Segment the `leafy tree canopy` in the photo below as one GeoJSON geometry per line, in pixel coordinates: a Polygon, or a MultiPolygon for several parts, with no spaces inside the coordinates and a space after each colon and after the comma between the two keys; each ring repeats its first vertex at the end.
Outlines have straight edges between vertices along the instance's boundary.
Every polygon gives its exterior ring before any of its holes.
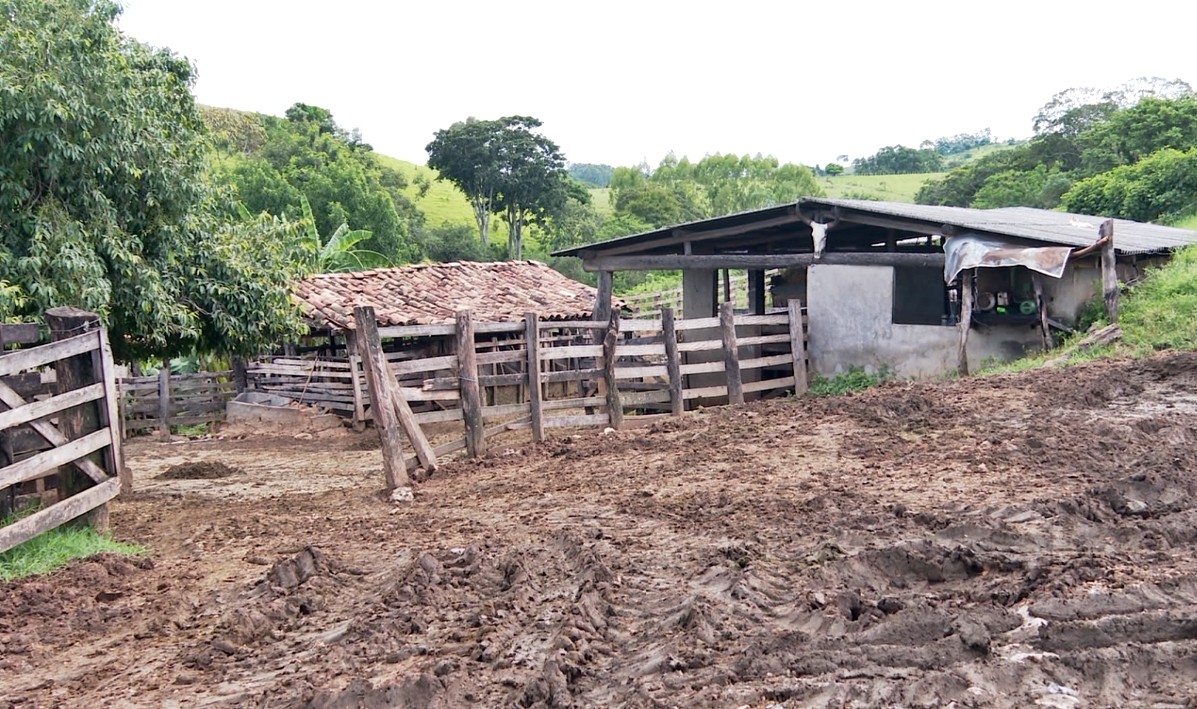
{"type": "Polygon", "coordinates": [[[609,186],[614,168],[605,164],[573,163],[568,166],[569,175],[576,180],[588,186],[598,188],[605,188],[609,186]]]}
{"type": "Polygon", "coordinates": [[[652,171],[645,165],[635,168],[619,167],[612,172],[611,199],[617,214],[625,214],[653,227],[657,227],[765,207],[797,200],[800,196],[817,196],[822,194],[811,169],[801,165],[785,164],[770,156],[708,155],[696,163],[670,154],[652,171]]]}
{"type": "Polygon", "coordinates": [[[108,326],[117,356],[171,355],[196,349],[253,352],[295,331],[298,323],[287,285],[306,249],[293,228],[269,217],[243,222],[233,219],[232,201],[206,179],[206,130],[190,90],[194,70],[186,60],[126,38],[113,26],[121,8],[109,0],[3,0],[0,45],[5,48],[0,63],[0,317],[34,319],[51,306],[71,305],[99,312],[108,326]]]}
{"type": "Polygon", "coordinates": [[[915,149],[900,145],[883,147],[872,156],[857,159],[853,161],[855,173],[865,175],[907,174],[933,172],[940,172],[943,168],[943,156],[932,147],[915,149]]]}
{"type": "Polygon", "coordinates": [[[557,145],[537,130],[542,124],[538,119],[527,116],[508,116],[494,120],[467,119],[437,132],[427,148],[430,167],[439,171],[439,177],[453,183],[466,194],[473,207],[482,243],[489,246],[490,217],[495,214],[502,216],[509,226],[508,258],[522,258],[524,226],[546,224],[571,201],[589,202],[589,196],[580,184],[570,179],[563,155],[557,145]]]}
{"type": "Polygon", "coordinates": [[[233,186],[238,197],[252,213],[263,212],[299,219],[304,215],[300,197],[307,199],[317,232],[327,241],[344,223],[349,231],[368,233],[359,248],[381,254],[386,261],[407,262],[416,256],[411,243],[413,231],[422,224],[422,215],[402,192],[407,183],[400,173],[381,164],[357,131],[346,131],[337,125],[328,109],[296,102],[282,118],[221,109],[205,109],[204,116],[222,152],[216,164],[217,178],[233,186]]]}

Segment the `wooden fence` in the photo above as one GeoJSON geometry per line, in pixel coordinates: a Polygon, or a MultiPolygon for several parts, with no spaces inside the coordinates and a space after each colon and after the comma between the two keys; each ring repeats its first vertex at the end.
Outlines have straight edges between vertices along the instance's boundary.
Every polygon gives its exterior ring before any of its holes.
{"type": "Polygon", "coordinates": [[[225,420],[226,403],[237,395],[238,388],[231,371],[172,374],[164,367],[158,375],[126,378],[119,380],[125,434],[131,434],[140,431],[157,429],[163,438],[169,438],[171,426],[177,426],[205,424],[225,420]]]}
{"type": "Polygon", "coordinates": [[[43,507],[0,528],[0,553],[83,514],[94,511],[100,526],[106,525],[106,503],[131,483],[122,465],[117,385],[107,336],[96,315],[66,308],[47,311],[47,319],[57,340],[47,345],[3,353],[0,359],[0,464],[0,494],[11,512],[34,496],[43,507]],[[39,370],[53,365],[57,383],[53,395],[42,399],[20,390],[22,381],[41,381],[39,370]]]}
{"type": "MultiPolygon", "coordinates": [[[[683,289],[679,287],[660,291],[627,295],[621,296],[625,303],[624,307],[631,312],[634,317],[652,316],[667,307],[677,312],[681,312],[683,300],[683,289]]],[[[723,272],[723,279],[718,285],[723,300],[732,300],[738,308],[746,308],[750,306],[749,277],[747,272],[723,272]]],[[[779,272],[775,270],[766,271],[766,277],[779,272]]]]}
{"type": "MultiPolygon", "coordinates": [[[[556,427],[609,426],[617,428],[684,412],[687,402],[740,403],[749,398],[790,391],[805,392],[807,381],[805,315],[797,300],[785,311],[766,315],[736,315],[730,302],[722,305],[719,317],[677,321],[668,307],[653,319],[621,319],[617,311],[609,321],[540,322],[534,313],[515,323],[474,323],[468,312],[459,313],[456,324],[407,327],[376,327],[371,308],[360,309],[369,316],[357,323],[357,349],[367,370],[371,412],[381,400],[397,422],[405,422],[404,432],[418,450],[428,425],[462,422],[464,437],[429,449],[432,455],[407,456],[402,467],[408,470],[463,447],[475,456],[484,450],[484,438],[504,430],[531,429],[534,440],[542,440],[545,430],[556,427]],[[389,362],[379,341],[410,336],[451,333],[457,340],[456,354],[389,362]],[[477,352],[478,335],[506,335],[503,346],[477,352]],[[370,367],[391,373],[379,387],[370,381],[370,367]],[[497,390],[514,389],[517,394],[504,404],[497,390]],[[494,365],[502,365],[507,371],[495,372],[494,365]]],[[[394,487],[402,476],[389,472],[388,485],[394,487]]],[[[391,425],[382,420],[380,430],[391,425]]]]}

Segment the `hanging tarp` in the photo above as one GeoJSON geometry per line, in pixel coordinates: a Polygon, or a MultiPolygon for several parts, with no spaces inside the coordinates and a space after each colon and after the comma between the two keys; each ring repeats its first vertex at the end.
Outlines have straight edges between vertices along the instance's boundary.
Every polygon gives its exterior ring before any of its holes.
{"type": "Polygon", "coordinates": [[[1058,279],[1063,275],[1072,247],[1031,247],[991,237],[982,237],[971,233],[948,238],[944,243],[945,261],[945,282],[950,283],[965,269],[1021,266],[1058,279]]]}

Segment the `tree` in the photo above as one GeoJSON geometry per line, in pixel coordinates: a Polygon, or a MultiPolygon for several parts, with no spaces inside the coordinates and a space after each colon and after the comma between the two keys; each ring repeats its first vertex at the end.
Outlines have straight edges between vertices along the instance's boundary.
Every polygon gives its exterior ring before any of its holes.
{"type": "Polygon", "coordinates": [[[882,148],[872,156],[857,159],[853,161],[855,173],[865,175],[908,174],[938,172],[943,169],[943,157],[932,148],[917,149],[896,145],[882,148]]]}
{"type": "Polygon", "coordinates": [[[0,37],[0,233],[0,318],[34,318],[53,305],[73,305],[98,312],[107,324],[117,356],[170,355],[198,348],[249,352],[297,330],[299,318],[290,300],[289,283],[304,247],[286,225],[267,219],[247,224],[235,220],[231,199],[206,179],[206,131],[190,90],[192,65],[167,50],[154,49],[125,37],[113,26],[121,8],[109,0],[3,0],[0,37]]]}
{"type": "Polygon", "coordinates": [[[825,173],[829,176],[836,176],[844,174],[844,167],[838,163],[833,162],[827,164],[824,169],[825,173]]]}
{"type": "Polygon", "coordinates": [[[452,182],[466,195],[471,204],[482,244],[488,247],[490,243],[490,220],[501,177],[496,141],[498,130],[497,121],[483,121],[470,117],[447,128],[437,131],[433,141],[426,146],[429,157],[428,165],[439,172],[438,178],[452,182]]]}
{"type": "Polygon", "coordinates": [[[1197,147],[1184,152],[1167,147],[1132,165],[1125,165],[1078,182],[1063,196],[1064,205],[1069,211],[1111,217],[1117,217],[1142,221],[1171,221],[1197,212],[1197,147]]]}
{"type": "MultiPolygon", "coordinates": [[[[407,183],[400,173],[382,164],[356,131],[347,131],[337,126],[329,109],[296,102],[282,118],[245,113],[261,128],[264,137],[259,141],[244,140],[249,129],[242,127],[237,132],[223,131],[230,137],[217,163],[217,176],[235,187],[238,197],[252,211],[301,218],[300,196],[307,198],[318,233],[329,236],[345,223],[350,230],[371,232],[360,247],[383,255],[388,261],[405,262],[412,259],[411,236],[424,217],[403,193],[407,183]],[[253,146],[247,151],[228,149],[240,145],[253,146]]],[[[209,110],[204,117],[218,118],[220,128],[235,123],[209,110]]]]}
{"type": "Polygon", "coordinates": [[[457,185],[472,203],[482,243],[489,246],[489,219],[491,214],[500,214],[509,225],[508,258],[522,258],[524,228],[527,224],[542,222],[564,207],[569,200],[589,201],[588,195],[577,183],[570,180],[563,155],[555,143],[535,130],[543,124],[538,119],[526,116],[509,116],[494,120],[468,119],[436,133],[433,141],[427,146],[429,165],[440,173],[439,177],[457,185]]]}
{"type": "Polygon", "coordinates": [[[589,187],[600,188],[609,187],[614,167],[605,164],[571,163],[568,168],[570,176],[589,187]]]}

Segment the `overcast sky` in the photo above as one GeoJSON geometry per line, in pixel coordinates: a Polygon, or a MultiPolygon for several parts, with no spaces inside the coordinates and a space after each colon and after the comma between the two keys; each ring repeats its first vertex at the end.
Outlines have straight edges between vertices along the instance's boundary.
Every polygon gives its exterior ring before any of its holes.
{"type": "Polygon", "coordinates": [[[395,2],[360,0],[126,0],[122,29],[142,42],[171,48],[198,65],[197,97],[202,103],[280,115],[295,101],[328,107],[341,127],[361,129],[364,139],[382,153],[423,164],[433,132],[458,120],[518,114],[537,116],[571,162],[654,165],[669,151],[695,158],[717,152],[773,154],[784,161],[824,164],[842,153],[858,158],[891,143],[917,146],[922,140],[990,128],[1000,139],[1029,136],[1032,116],[1056,92],[1076,86],[1110,87],[1142,75],[1197,82],[1192,30],[1197,10],[1186,2],[917,2],[793,2],[565,2],[435,0],[395,2]]]}

